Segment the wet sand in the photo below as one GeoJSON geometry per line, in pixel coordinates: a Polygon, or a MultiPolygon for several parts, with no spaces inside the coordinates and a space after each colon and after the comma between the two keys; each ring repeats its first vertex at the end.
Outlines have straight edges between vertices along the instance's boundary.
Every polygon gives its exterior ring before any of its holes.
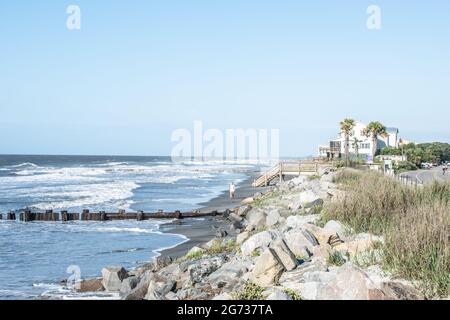
{"type": "MultiPolygon", "coordinates": [[[[220,216],[218,217],[192,218],[175,221],[161,226],[161,231],[166,232],[184,235],[190,240],[176,247],[162,251],[161,255],[176,258],[183,256],[194,246],[198,246],[207,242],[214,238],[217,229],[221,228],[225,229],[228,233],[233,234],[231,230],[229,221],[220,216]]],[[[228,191],[224,192],[218,197],[213,199],[208,202],[200,204],[203,207],[199,210],[202,212],[209,212],[214,210],[221,211],[238,207],[245,198],[251,197],[258,192],[264,192],[268,188],[253,188],[252,183],[257,173],[250,175],[247,179],[238,185],[236,189],[236,198],[230,199],[228,191]]]]}

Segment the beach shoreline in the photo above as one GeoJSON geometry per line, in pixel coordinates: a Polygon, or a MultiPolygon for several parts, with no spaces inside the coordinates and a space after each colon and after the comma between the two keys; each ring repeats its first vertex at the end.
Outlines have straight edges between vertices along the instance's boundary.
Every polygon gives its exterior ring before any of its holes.
{"type": "MultiPolygon", "coordinates": [[[[222,229],[229,233],[234,233],[230,229],[231,223],[221,215],[216,217],[192,218],[173,221],[169,223],[161,225],[160,231],[166,233],[179,234],[185,236],[188,240],[172,248],[166,249],[158,252],[161,257],[170,257],[174,259],[184,256],[191,248],[202,245],[215,238],[217,229],[222,229]]],[[[253,180],[259,174],[255,172],[251,172],[246,179],[237,185],[236,197],[231,200],[227,191],[222,192],[218,197],[214,198],[207,202],[198,204],[202,206],[199,210],[201,212],[210,212],[215,210],[222,212],[228,209],[232,210],[240,205],[243,200],[254,195],[255,193],[266,190],[266,188],[261,188],[257,189],[252,187],[253,180]]]]}

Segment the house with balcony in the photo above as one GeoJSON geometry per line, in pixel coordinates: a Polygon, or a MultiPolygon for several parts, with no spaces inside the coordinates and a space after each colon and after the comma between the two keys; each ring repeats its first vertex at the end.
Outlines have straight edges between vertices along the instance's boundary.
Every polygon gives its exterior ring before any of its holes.
{"type": "MultiPolygon", "coordinates": [[[[366,124],[356,121],[355,126],[350,134],[349,141],[349,152],[353,157],[357,157],[361,159],[367,159],[372,152],[372,145],[373,143],[371,138],[364,135],[364,129],[366,128],[366,124]]],[[[340,158],[345,154],[345,136],[343,133],[339,133],[335,139],[330,140],[327,144],[318,146],[318,155],[319,157],[331,159],[340,158]]],[[[397,148],[399,145],[399,131],[397,128],[389,127],[386,129],[387,135],[383,137],[379,137],[377,143],[377,150],[380,150],[386,147],[392,147],[397,148]]]]}

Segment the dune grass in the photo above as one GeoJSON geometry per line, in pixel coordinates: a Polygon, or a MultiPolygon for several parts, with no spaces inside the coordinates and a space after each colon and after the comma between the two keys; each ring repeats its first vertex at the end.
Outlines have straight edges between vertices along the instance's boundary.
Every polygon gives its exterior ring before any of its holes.
{"type": "Polygon", "coordinates": [[[450,212],[450,183],[436,183],[420,188],[408,187],[393,179],[374,172],[352,170],[346,169],[336,175],[334,182],[339,183],[346,192],[343,196],[329,203],[324,211],[325,219],[336,219],[345,223],[357,232],[368,232],[384,236],[385,241],[382,251],[383,267],[397,275],[417,282],[426,298],[448,297],[450,288],[450,269],[449,236],[450,212]]]}

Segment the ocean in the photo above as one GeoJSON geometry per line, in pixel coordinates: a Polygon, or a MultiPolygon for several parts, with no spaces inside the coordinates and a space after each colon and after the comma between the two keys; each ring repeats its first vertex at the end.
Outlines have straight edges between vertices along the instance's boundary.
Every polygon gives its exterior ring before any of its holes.
{"type": "MultiPolygon", "coordinates": [[[[201,204],[218,196],[227,189],[230,182],[239,183],[246,179],[250,173],[259,170],[256,165],[243,162],[172,162],[170,157],[79,156],[28,156],[0,155],[0,211],[4,217],[8,211],[28,208],[37,211],[52,209],[56,211],[65,210],[78,213],[83,209],[113,211],[120,210],[153,212],[160,209],[167,211],[179,210],[183,211],[201,208],[201,204]]],[[[176,234],[176,229],[161,233],[163,221],[71,222],[39,222],[25,223],[0,220],[0,299],[67,299],[94,298],[89,294],[78,294],[62,286],[60,281],[76,274],[84,279],[99,276],[102,266],[119,265],[131,269],[157,256],[161,250],[176,246],[188,240],[183,236],[176,234]]],[[[100,293],[95,298],[114,298],[110,295],[100,293]]]]}

